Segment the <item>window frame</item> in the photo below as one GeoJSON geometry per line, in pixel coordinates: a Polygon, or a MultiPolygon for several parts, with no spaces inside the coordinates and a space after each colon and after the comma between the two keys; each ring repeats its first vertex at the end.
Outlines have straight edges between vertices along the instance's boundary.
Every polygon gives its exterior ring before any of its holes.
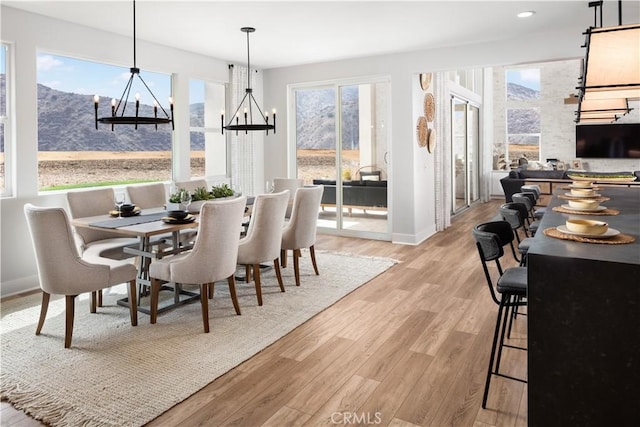
{"type": "Polygon", "coordinates": [[[4,138],[4,148],[2,153],[4,157],[4,184],[0,189],[0,198],[10,197],[14,196],[14,161],[13,150],[14,144],[13,123],[15,115],[14,112],[15,106],[13,92],[14,83],[13,78],[13,44],[5,41],[0,41],[1,48],[5,50],[5,107],[5,115],[0,114],[0,122],[3,126],[4,138]]]}

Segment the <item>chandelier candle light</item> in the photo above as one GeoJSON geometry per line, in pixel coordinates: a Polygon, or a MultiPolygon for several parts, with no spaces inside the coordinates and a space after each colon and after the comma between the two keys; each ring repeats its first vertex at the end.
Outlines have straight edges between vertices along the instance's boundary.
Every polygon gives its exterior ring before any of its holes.
{"type": "Polygon", "coordinates": [[[221,120],[222,134],[226,130],[236,131],[236,136],[239,131],[244,131],[246,135],[250,131],[266,131],[266,135],[271,129],[275,134],[276,130],[276,110],[273,108],[273,120],[270,125],[268,112],[263,114],[254,97],[251,85],[250,48],[249,47],[249,34],[256,31],[254,27],[244,27],[240,30],[247,34],[247,60],[248,78],[247,87],[243,98],[225,127],[224,110],[221,115],[221,120]],[[253,123],[253,105],[257,111],[258,115],[262,120],[257,123],[253,123]],[[244,118],[243,123],[240,122],[239,111],[243,107],[244,118]]]}
{"type": "Polygon", "coordinates": [[[133,67],[130,68],[131,75],[119,100],[111,99],[111,115],[98,118],[98,111],[100,99],[98,95],[94,95],[95,124],[95,128],[98,129],[98,122],[102,123],[111,124],[111,130],[114,131],[114,125],[119,125],[121,124],[134,125],[136,130],[139,125],[155,125],[155,130],[159,124],[170,124],[174,130],[173,111],[173,100],[169,96],[170,110],[170,116],[159,102],[147,84],[140,75],[140,70],[136,65],[136,17],[135,0],[133,0],[133,67]],[[153,109],[154,113],[153,117],[139,116],[140,104],[140,93],[135,94],[135,116],[125,116],[128,99],[134,79],[136,75],[153,98],[153,109]],[[158,117],[158,108],[159,106],[164,116],[158,117]]]}

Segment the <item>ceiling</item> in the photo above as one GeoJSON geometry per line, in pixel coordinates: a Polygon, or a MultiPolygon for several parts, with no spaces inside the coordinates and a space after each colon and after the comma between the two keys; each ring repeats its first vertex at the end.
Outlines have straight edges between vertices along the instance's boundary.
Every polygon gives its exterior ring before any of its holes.
{"type": "MultiPolygon", "coordinates": [[[[252,67],[265,69],[335,60],[515,38],[538,32],[563,30],[576,35],[577,43],[582,43],[581,33],[594,22],[594,11],[588,7],[588,1],[368,1],[218,1],[138,0],[136,4],[137,38],[233,62],[247,63],[246,35],[240,31],[240,27],[251,26],[257,28],[250,38],[252,67]],[[516,13],[532,9],[535,13],[532,17],[525,19],[517,18],[516,13]]],[[[3,1],[4,5],[128,36],[132,35],[132,0],[103,1],[95,0],[73,1],[3,1]]],[[[623,23],[640,22],[640,1],[625,1],[623,5],[623,23]]],[[[607,0],[603,9],[604,26],[617,25],[617,1],[607,0]]]]}

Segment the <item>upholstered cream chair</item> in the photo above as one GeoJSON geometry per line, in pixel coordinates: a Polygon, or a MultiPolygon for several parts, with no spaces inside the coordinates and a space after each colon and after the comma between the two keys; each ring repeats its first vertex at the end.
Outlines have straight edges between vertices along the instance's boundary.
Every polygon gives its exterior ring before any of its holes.
{"type": "Polygon", "coordinates": [[[149,273],[151,277],[151,324],[156,323],[158,307],[159,293],[162,282],[172,282],[184,285],[200,285],[200,292],[204,333],[209,333],[208,304],[209,288],[217,281],[227,279],[231,297],[236,313],[241,314],[235,290],[235,274],[240,232],[246,200],[245,196],[233,199],[203,203],[199,218],[198,236],[191,251],[154,261],[150,266],[149,273]]]}
{"type": "Polygon", "coordinates": [[[283,230],[281,248],[281,257],[282,266],[286,268],[287,250],[293,250],[294,270],[296,285],[300,285],[299,259],[301,255],[301,248],[309,248],[312,264],[316,275],[319,275],[315,255],[315,248],[317,221],[322,195],[325,187],[321,186],[306,187],[300,188],[295,192],[292,214],[290,220],[283,230]]]}
{"type": "Polygon", "coordinates": [[[197,188],[204,187],[208,189],[210,187],[205,179],[197,179],[195,180],[176,182],[175,183],[176,190],[183,189],[188,190],[186,191],[193,192],[197,188]]]}
{"type": "MultiPolygon", "coordinates": [[[[108,229],[95,230],[83,227],[75,229],[77,239],[81,253],[89,255],[102,256],[116,259],[125,257],[122,251],[122,247],[132,244],[138,244],[138,238],[124,238],[108,229]]],[[[115,208],[114,195],[112,188],[102,188],[82,191],[73,191],[67,192],[67,199],[70,213],[72,218],[77,218],[88,217],[107,214],[115,208]]]]}
{"type": "Polygon", "coordinates": [[[293,205],[293,198],[296,190],[304,185],[304,179],[274,178],[273,180],[274,192],[280,192],[285,190],[289,190],[289,198],[285,215],[285,218],[290,218],[293,205]]]}
{"type": "Polygon", "coordinates": [[[42,293],[41,311],[35,335],[40,335],[45,320],[51,294],[65,295],[66,313],[66,321],[64,346],[69,349],[72,340],[74,317],[75,297],[82,293],[91,292],[90,309],[92,313],[96,313],[96,291],[122,283],[128,282],[128,298],[130,302],[130,315],[132,327],[137,325],[136,289],[135,288],[137,271],[133,265],[125,261],[119,261],[93,255],[81,257],[75,244],[67,214],[63,208],[42,208],[26,203],[24,211],[35,253],[40,285],[42,293]]]}
{"type": "Polygon", "coordinates": [[[240,240],[237,263],[246,267],[246,281],[251,282],[251,271],[253,271],[258,304],[263,305],[262,297],[260,268],[260,264],[266,262],[273,262],[276,275],[281,291],[285,291],[280,271],[279,260],[280,246],[285,213],[290,191],[285,190],[279,193],[261,194],[256,196],[253,207],[253,211],[246,236],[240,240]]]}
{"type": "MultiPolygon", "coordinates": [[[[75,228],[76,243],[82,256],[92,257],[90,256],[118,259],[132,258],[133,256],[123,253],[123,247],[138,244],[138,238],[121,237],[109,229],[97,230],[84,228],[75,228]]],[[[72,218],[78,218],[104,215],[115,208],[113,188],[101,188],[89,190],[67,192],[67,199],[70,213],[72,218]]],[[[98,306],[102,306],[102,292],[101,289],[98,293],[98,306]]]]}
{"type": "Polygon", "coordinates": [[[142,209],[164,207],[168,199],[165,184],[161,182],[156,183],[139,185],[131,185],[126,187],[130,202],[142,209]]]}

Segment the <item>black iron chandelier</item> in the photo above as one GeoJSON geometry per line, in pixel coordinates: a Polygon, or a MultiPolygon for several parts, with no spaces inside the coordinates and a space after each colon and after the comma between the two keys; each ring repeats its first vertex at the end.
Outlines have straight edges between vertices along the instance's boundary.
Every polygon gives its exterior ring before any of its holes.
{"type": "Polygon", "coordinates": [[[159,124],[170,124],[174,130],[173,111],[173,100],[169,97],[170,109],[170,115],[167,113],[140,74],[140,70],[136,65],[136,15],[135,0],[133,0],[133,67],[130,68],[131,75],[119,100],[111,99],[111,115],[98,118],[98,111],[100,98],[97,94],[94,97],[95,122],[95,128],[98,129],[98,123],[110,124],[112,132],[114,129],[114,125],[134,125],[136,130],[139,125],[155,125],[156,131],[159,124]],[[135,76],[139,79],[152,97],[154,101],[153,106],[154,116],[140,116],[140,94],[135,93],[135,115],[125,115],[128,100],[135,76]],[[158,117],[158,109],[161,110],[162,115],[158,117]]]}
{"type": "Polygon", "coordinates": [[[224,130],[236,131],[236,135],[240,131],[247,133],[250,131],[266,131],[266,135],[271,129],[275,134],[276,130],[276,113],[274,108],[273,113],[273,121],[269,124],[269,117],[268,113],[263,113],[253,95],[253,91],[251,87],[251,72],[250,61],[249,34],[256,31],[254,27],[244,27],[240,30],[247,34],[247,62],[248,76],[247,87],[245,90],[245,94],[226,126],[225,125],[224,112],[221,116],[222,133],[224,134],[224,130]],[[256,124],[253,120],[254,111],[254,107],[260,119],[256,124]],[[243,120],[240,119],[239,112],[243,107],[243,120]]]}

